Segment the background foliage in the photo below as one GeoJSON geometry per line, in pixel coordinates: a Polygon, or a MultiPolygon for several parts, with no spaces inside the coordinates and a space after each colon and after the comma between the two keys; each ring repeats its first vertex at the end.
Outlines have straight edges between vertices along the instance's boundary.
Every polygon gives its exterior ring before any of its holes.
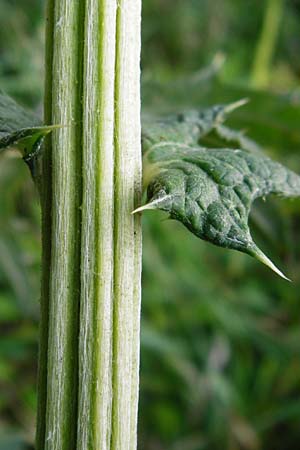
{"type": "MultiPolygon", "coordinates": [[[[140,448],[144,450],[237,450],[287,450],[297,448],[300,437],[300,313],[299,290],[300,284],[299,201],[272,200],[257,202],[251,218],[252,231],[257,242],[294,282],[287,283],[247,256],[215,247],[196,239],[177,223],[165,220],[164,214],[148,213],[144,215],[144,242],[141,395],[140,406],[140,448]]],[[[142,57],[144,110],[159,112],[237,100],[249,96],[250,104],[233,114],[230,124],[237,129],[244,129],[271,154],[295,171],[300,172],[300,89],[300,2],[296,0],[184,0],[143,0],[143,53],[142,57]],[[263,30],[270,19],[266,10],[277,8],[278,35],[273,41],[263,30]],[[267,81],[261,82],[254,74],[254,68],[264,74],[267,81]],[[259,59],[259,49],[269,47],[265,59],[259,59]],[[216,76],[215,67],[221,66],[222,54],[227,57],[216,76]]],[[[24,164],[13,154],[7,153],[0,161],[0,450],[21,450],[33,448],[34,426],[40,256],[40,218],[38,198],[24,164]]],[[[43,84],[43,0],[0,0],[0,87],[26,105],[41,111],[43,84]]],[[[213,146],[220,144],[212,134],[207,144],[213,146]]]]}

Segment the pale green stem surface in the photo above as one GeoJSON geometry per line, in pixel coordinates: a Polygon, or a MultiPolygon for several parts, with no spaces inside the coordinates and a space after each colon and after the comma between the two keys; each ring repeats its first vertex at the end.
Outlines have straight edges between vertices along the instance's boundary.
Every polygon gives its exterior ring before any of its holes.
{"type": "Polygon", "coordinates": [[[137,439],[137,414],[139,379],[139,353],[141,250],[140,216],[130,214],[139,205],[141,190],[140,70],[140,34],[141,0],[87,0],[80,2],[65,0],[48,0],[45,113],[46,122],[64,125],[53,132],[52,138],[46,149],[43,164],[42,208],[43,212],[43,265],[39,377],[39,402],[37,440],[37,450],[135,450],[137,439]]]}
{"type": "Polygon", "coordinates": [[[114,294],[113,381],[113,419],[112,450],[134,450],[136,446],[136,433],[138,390],[140,299],[140,275],[141,233],[138,215],[131,214],[139,200],[137,197],[141,190],[141,154],[140,105],[140,72],[139,68],[141,4],[140,0],[119,0],[117,14],[116,58],[115,79],[115,195],[115,254],[114,277],[114,294]]]}
{"type": "MultiPolygon", "coordinates": [[[[48,352],[42,356],[48,362],[41,364],[47,367],[46,405],[44,411],[39,411],[38,423],[46,422],[38,426],[38,430],[44,428],[44,438],[38,436],[38,450],[74,450],[76,443],[76,432],[77,394],[78,316],[80,285],[80,217],[81,189],[81,44],[83,37],[81,31],[82,10],[80,2],[71,2],[67,0],[53,1],[48,2],[48,13],[51,18],[48,28],[47,68],[52,74],[47,76],[46,97],[46,116],[51,111],[51,122],[64,126],[53,132],[51,149],[44,162],[44,170],[45,174],[42,203],[44,218],[49,208],[52,214],[47,216],[51,223],[51,236],[48,229],[44,238],[44,245],[51,249],[51,258],[47,249],[47,262],[44,258],[44,271],[48,269],[50,274],[48,280],[43,277],[42,298],[42,308],[49,304],[48,317],[48,352]],[[45,161],[49,164],[49,169],[45,168],[45,161]],[[45,287],[45,282],[49,282],[49,288],[45,287]]],[[[40,387],[39,396],[45,396],[44,387],[40,387]]],[[[45,352],[45,344],[40,349],[45,352]]]]}
{"type": "Polygon", "coordinates": [[[82,214],[81,293],[79,359],[78,450],[96,449],[109,450],[111,435],[112,381],[112,342],[114,243],[113,238],[114,216],[114,89],[116,22],[116,0],[87,0],[86,4],[87,12],[85,21],[84,72],[83,97],[83,191],[82,214]]]}

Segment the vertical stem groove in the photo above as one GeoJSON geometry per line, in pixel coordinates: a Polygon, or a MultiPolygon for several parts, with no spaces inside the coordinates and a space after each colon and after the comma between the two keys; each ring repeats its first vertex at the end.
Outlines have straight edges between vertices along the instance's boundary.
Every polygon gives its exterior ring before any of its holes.
{"type": "MultiPolygon", "coordinates": [[[[51,165],[51,175],[44,180],[45,190],[50,189],[44,199],[47,203],[42,205],[44,212],[51,209],[51,235],[51,260],[47,259],[49,279],[43,279],[43,286],[49,283],[43,294],[49,294],[48,329],[48,342],[47,365],[47,396],[46,407],[43,413],[45,418],[37,418],[41,424],[44,419],[44,444],[39,437],[40,450],[74,450],[76,443],[76,423],[77,379],[77,361],[78,311],[80,286],[79,282],[80,254],[80,234],[81,172],[81,43],[83,39],[81,28],[82,13],[79,2],[71,2],[67,0],[54,1],[50,0],[48,6],[53,18],[51,27],[47,32],[52,34],[52,48],[47,48],[49,64],[47,68],[52,74],[47,86],[46,101],[46,111],[51,112],[52,123],[64,125],[53,133],[51,149],[43,162],[51,165]],[[52,199],[50,203],[49,194],[52,199]]],[[[45,297],[42,302],[48,302],[45,297]]]]}
{"type": "Polygon", "coordinates": [[[83,192],[82,215],[82,246],[81,275],[82,279],[80,325],[80,372],[78,450],[96,449],[109,450],[111,434],[112,369],[111,365],[113,289],[113,226],[114,194],[113,176],[114,160],[114,145],[113,141],[114,123],[114,91],[116,2],[112,0],[87,0],[86,9],[84,63],[83,126],[83,192]]]}
{"type": "MultiPolygon", "coordinates": [[[[51,173],[51,146],[50,137],[47,136],[42,164],[43,179],[41,195],[42,225],[42,272],[41,289],[40,312],[39,337],[38,389],[38,395],[36,445],[37,450],[42,450],[44,446],[45,436],[45,416],[47,397],[47,363],[48,341],[49,300],[49,269],[51,261],[51,193],[52,188],[51,173]]],[[[53,16],[54,10],[53,5],[53,1],[49,0],[47,4],[46,15],[46,47],[45,70],[46,75],[45,82],[44,119],[46,124],[52,124],[52,64],[53,56],[52,52],[53,46],[53,16]]]]}
{"type": "Polygon", "coordinates": [[[141,236],[140,217],[131,214],[140,201],[141,189],[140,96],[140,34],[141,0],[48,0],[49,23],[47,30],[45,116],[46,122],[63,125],[54,132],[45,152],[43,163],[42,207],[43,211],[43,263],[39,379],[39,406],[37,436],[37,450],[136,450],[139,373],[140,281],[141,273],[141,236]]]}

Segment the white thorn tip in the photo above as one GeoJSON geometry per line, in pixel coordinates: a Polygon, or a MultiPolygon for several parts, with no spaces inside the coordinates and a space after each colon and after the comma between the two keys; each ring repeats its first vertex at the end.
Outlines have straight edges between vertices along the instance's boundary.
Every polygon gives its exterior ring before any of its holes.
{"type": "Polygon", "coordinates": [[[292,280],[285,276],[266,255],[257,247],[256,247],[253,253],[253,254],[257,259],[268,267],[278,275],[282,278],[290,282],[292,282],[292,280]]]}
{"type": "Polygon", "coordinates": [[[155,209],[155,207],[151,205],[151,203],[147,204],[141,206],[137,208],[133,211],[132,210],[131,214],[135,214],[147,210],[155,209]]]}
{"type": "Polygon", "coordinates": [[[139,212],[143,212],[144,210],[148,210],[159,209],[162,204],[166,201],[170,200],[172,197],[172,195],[166,195],[162,197],[155,200],[151,202],[141,206],[132,211],[131,214],[134,214],[139,212]]]}
{"type": "Polygon", "coordinates": [[[249,98],[245,98],[240,100],[239,100],[228,105],[225,110],[226,113],[229,113],[233,111],[242,106],[243,106],[249,102],[249,98]]]}

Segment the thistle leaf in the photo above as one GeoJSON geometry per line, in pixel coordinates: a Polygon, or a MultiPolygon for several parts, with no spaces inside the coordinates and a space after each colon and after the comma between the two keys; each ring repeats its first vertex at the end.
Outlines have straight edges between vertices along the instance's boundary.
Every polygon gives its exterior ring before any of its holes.
{"type": "Polygon", "coordinates": [[[273,194],[289,197],[300,196],[300,177],[293,172],[259,152],[251,152],[239,149],[210,149],[199,146],[199,139],[213,129],[219,127],[232,107],[223,105],[198,113],[194,111],[154,121],[142,134],[142,141],[145,181],[147,192],[147,204],[134,211],[139,212],[148,209],[158,209],[168,212],[171,218],[180,221],[194,234],[200,238],[219,246],[237,250],[249,254],[265,264],[282,277],[287,279],[257,246],[252,239],[248,225],[248,218],[253,201],[257,198],[273,194]]]}
{"type": "Polygon", "coordinates": [[[252,140],[246,136],[244,132],[240,131],[233,130],[221,124],[215,127],[216,134],[224,141],[228,144],[228,143],[232,145],[235,144],[239,148],[247,151],[254,152],[261,152],[261,148],[252,140]]]}
{"type": "Polygon", "coordinates": [[[37,157],[38,157],[44,139],[47,134],[53,130],[57,126],[40,126],[40,121],[34,114],[26,110],[20,106],[12,99],[4,94],[0,93],[0,153],[7,149],[14,148],[19,150],[24,160],[29,167],[29,168],[34,179],[35,178],[37,157]]]}
{"type": "Polygon", "coordinates": [[[18,104],[10,97],[6,95],[0,91],[0,139],[3,134],[9,134],[14,132],[20,129],[27,128],[35,127],[40,125],[40,121],[38,117],[33,113],[25,109],[18,104]]]}

